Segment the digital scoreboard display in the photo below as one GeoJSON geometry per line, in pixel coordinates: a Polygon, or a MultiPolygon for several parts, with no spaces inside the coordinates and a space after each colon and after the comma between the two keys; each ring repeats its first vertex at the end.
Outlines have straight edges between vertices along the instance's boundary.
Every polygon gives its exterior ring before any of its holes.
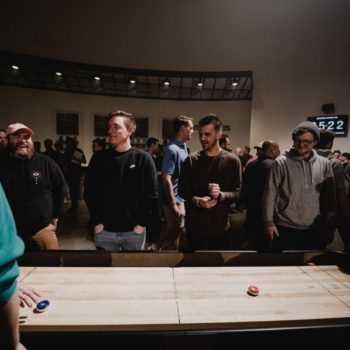
{"type": "Polygon", "coordinates": [[[306,119],[316,124],[319,128],[320,129],[327,129],[332,130],[335,134],[336,137],[347,137],[348,133],[348,115],[324,115],[320,116],[311,116],[306,119]]]}

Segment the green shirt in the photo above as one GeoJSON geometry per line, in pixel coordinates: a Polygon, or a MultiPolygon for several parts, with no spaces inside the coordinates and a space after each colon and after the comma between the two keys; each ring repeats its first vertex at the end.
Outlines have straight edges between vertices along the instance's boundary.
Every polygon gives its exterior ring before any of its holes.
{"type": "Polygon", "coordinates": [[[19,271],[16,259],[23,254],[24,248],[24,242],[18,237],[14,220],[11,210],[1,184],[0,185],[0,262],[0,303],[4,303],[10,299],[16,290],[16,280],[19,274],[19,271]]]}

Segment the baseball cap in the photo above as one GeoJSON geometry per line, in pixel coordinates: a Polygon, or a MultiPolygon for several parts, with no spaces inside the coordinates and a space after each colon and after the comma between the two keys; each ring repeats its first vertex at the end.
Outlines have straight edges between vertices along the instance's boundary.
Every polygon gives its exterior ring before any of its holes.
{"type": "Polygon", "coordinates": [[[14,123],[9,125],[6,130],[6,135],[10,135],[15,133],[18,131],[22,130],[28,132],[31,136],[35,134],[34,133],[30,128],[25,125],[21,123],[14,123]]]}
{"type": "Polygon", "coordinates": [[[263,146],[264,141],[259,142],[256,146],[252,147],[255,149],[262,149],[262,144],[263,146]]]}

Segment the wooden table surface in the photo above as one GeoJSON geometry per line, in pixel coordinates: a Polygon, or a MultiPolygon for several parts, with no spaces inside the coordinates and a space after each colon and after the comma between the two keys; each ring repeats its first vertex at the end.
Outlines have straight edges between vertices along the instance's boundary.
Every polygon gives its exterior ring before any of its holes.
{"type": "Polygon", "coordinates": [[[22,332],[102,331],[119,331],[142,330],[151,331],[205,329],[235,329],[344,324],[350,324],[350,275],[341,272],[337,266],[284,266],[282,267],[188,267],[168,268],[80,267],[21,267],[20,280],[40,291],[43,298],[50,300],[51,306],[45,313],[37,313],[32,309],[26,308],[21,310],[21,323],[20,328],[22,332]],[[260,294],[256,297],[249,296],[246,292],[249,285],[259,286],[260,294]]]}

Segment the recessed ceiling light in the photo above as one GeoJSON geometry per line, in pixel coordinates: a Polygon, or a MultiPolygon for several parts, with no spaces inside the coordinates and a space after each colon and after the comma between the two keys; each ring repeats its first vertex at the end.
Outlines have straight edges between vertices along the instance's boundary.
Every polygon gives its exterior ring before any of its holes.
{"type": "Polygon", "coordinates": [[[198,87],[202,87],[204,85],[203,82],[198,82],[197,85],[198,87]]]}
{"type": "Polygon", "coordinates": [[[19,70],[19,66],[15,65],[10,66],[13,68],[11,69],[18,70],[19,70]]]}
{"type": "Polygon", "coordinates": [[[168,81],[164,81],[164,85],[167,86],[171,85],[170,84],[170,82],[168,81]]]}
{"type": "Polygon", "coordinates": [[[133,79],[131,79],[130,82],[130,84],[135,84],[137,82],[133,79]]]}
{"type": "Polygon", "coordinates": [[[58,71],[55,73],[57,77],[58,75],[59,77],[62,76],[62,73],[58,71]]]}
{"type": "Polygon", "coordinates": [[[236,82],[232,82],[231,86],[232,85],[233,86],[237,86],[239,84],[236,82]]]}
{"type": "Polygon", "coordinates": [[[100,81],[102,79],[98,76],[96,76],[93,78],[97,81],[100,81]]]}

